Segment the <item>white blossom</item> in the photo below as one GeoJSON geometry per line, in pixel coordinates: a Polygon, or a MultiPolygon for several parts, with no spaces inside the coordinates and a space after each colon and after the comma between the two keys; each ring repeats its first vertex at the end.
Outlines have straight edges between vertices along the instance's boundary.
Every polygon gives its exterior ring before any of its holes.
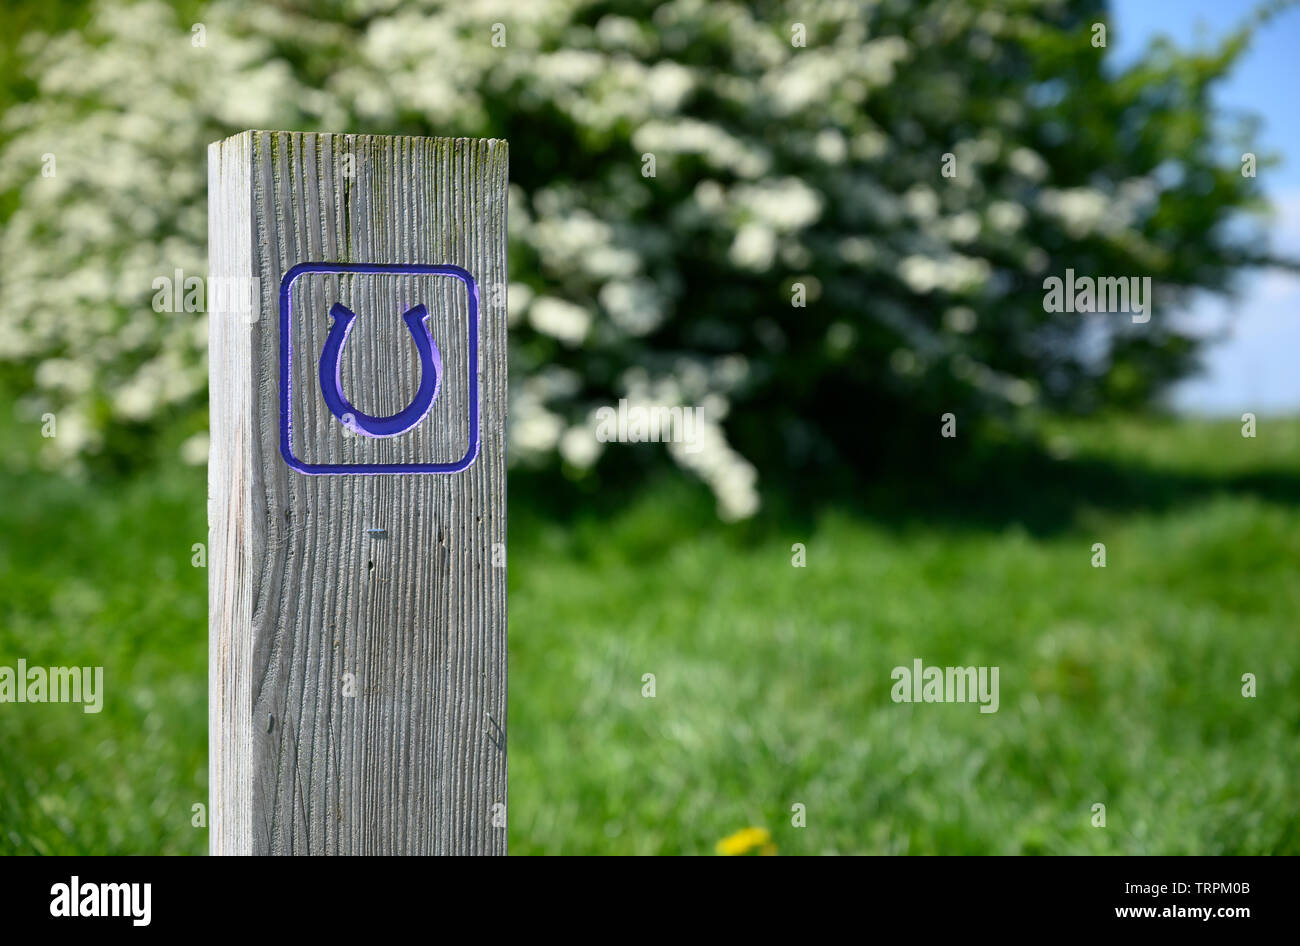
{"type": "Polygon", "coordinates": [[[551,297],[539,297],[531,305],[528,311],[529,321],[537,330],[558,339],[569,346],[576,346],[582,342],[590,326],[591,320],[590,314],[586,309],[562,299],[551,297]]]}

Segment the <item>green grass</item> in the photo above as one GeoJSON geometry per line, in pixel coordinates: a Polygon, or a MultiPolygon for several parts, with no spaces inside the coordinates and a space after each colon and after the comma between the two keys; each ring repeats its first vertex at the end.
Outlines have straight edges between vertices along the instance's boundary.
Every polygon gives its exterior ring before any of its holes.
{"type": "Polygon", "coordinates": [[[204,472],[191,469],[157,471],[139,480],[98,487],[28,471],[0,473],[6,500],[0,513],[0,665],[13,667],[20,656],[31,666],[103,666],[105,699],[101,713],[88,715],[79,704],[0,704],[0,854],[205,853],[208,832],[191,826],[193,804],[207,802],[207,571],[191,566],[191,544],[206,541],[204,472]]]}
{"type": "MultiPolygon", "coordinates": [[[[904,480],[862,484],[852,497],[772,501],[756,523],[720,526],[702,489],[678,479],[663,481],[628,502],[600,490],[579,503],[519,478],[512,486],[510,549],[510,841],[512,853],[710,853],[719,839],[751,824],[769,829],[780,853],[1300,853],[1300,702],[1295,621],[1300,609],[1300,421],[1261,421],[1259,438],[1243,441],[1235,424],[1114,421],[1059,426],[1056,461],[1010,452],[904,480]],[[973,704],[893,704],[889,671],[920,657],[928,665],[998,665],[1001,709],[981,715],[973,704]],[[1106,543],[1108,568],[1091,568],[1092,543],[1106,543]],[[1258,676],[1258,697],[1242,697],[1242,673],[1258,676]],[[1091,805],[1106,804],[1107,828],[1091,827],[1091,805]],[[807,546],[807,568],[790,566],[794,542],[807,546]],[[791,826],[793,804],[805,805],[807,827],[791,826]],[[645,673],[655,673],[656,696],[642,697],[645,673]]],[[[0,705],[0,852],[203,853],[207,831],[191,827],[192,804],[206,800],[206,571],[191,567],[191,544],[204,540],[204,472],[160,469],[133,480],[81,484],[14,466],[0,473],[0,664],[103,664],[109,698],[98,716],[71,705],[0,705]]]]}
{"type": "Polygon", "coordinates": [[[769,828],[781,853],[1295,853],[1299,851],[1300,683],[1296,676],[1300,543],[1300,423],[1265,422],[1257,440],[1243,440],[1236,424],[1114,422],[1061,427],[1055,445],[1073,461],[1000,462],[972,479],[963,467],[946,487],[866,488],[856,510],[784,515],[742,530],[712,525],[697,491],[664,487],[608,519],[597,509],[565,523],[512,522],[511,597],[510,831],[512,853],[708,853],[718,840],[748,825],[769,828]],[[974,705],[892,703],[890,670],[920,657],[929,665],[999,665],[1001,710],[982,716],[974,705]],[[1094,541],[1107,544],[1107,568],[1090,567],[1094,541]],[[1106,804],[1107,827],[1091,827],[1092,804],[1106,804]],[[1243,698],[1241,676],[1257,675],[1258,697],[1243,698]],[[807,545],[807,567],[790,565],[795,541],[807,545]],[[655,698],[641,695],[645,673],[656,674],[655,698]],[[792,827],[794,804],[806,806],[806,827],[792,827]]]}

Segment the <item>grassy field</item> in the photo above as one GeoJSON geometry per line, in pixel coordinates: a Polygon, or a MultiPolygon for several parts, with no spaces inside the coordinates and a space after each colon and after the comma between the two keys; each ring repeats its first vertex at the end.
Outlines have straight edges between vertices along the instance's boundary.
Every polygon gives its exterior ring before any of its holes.
{"type": "MultiPolygon", "coordinates": [[[[773,501],[757,522],[720,526],[702,489],[679,480],[665,481],[627,502],[604,493],[558,503],[536,482],[515,479],[510,528],[510,839],[512,853],[712,853],[718,840],[748,826],[767,828],[779,853],[1300,853],[1300,694],[1296,618],[1300,610],[1300,421],[1263,421],[1257,439],[1242,439],[1238,424],[1117,421],[1060,426],[1052,440],[1055,459],[999,453],[910,481],[875,483],[828,502],[773,501]],[[890,670],[919,658],[927,665],[991,665],[1000,667],[1000,711],[982,715],[973,704],[893,704],[890,670]],[[1094,542],[1106,543],[1107,568],[1091,567],[1094,542]],[[1242,674],[1256,674],[1258,696],[1242,697],[1242,674]],[[807,567],[791,567],[793,543],[805,544],[807,567]],[[1106,828],[1091,826],[1095,803],[1106,805],[1106,828]],[[792,827],[793,805],[804,805],[806,827],[792,827]],[[655,697],[643,696],[644,674],[655,674],[655,697]]],[[[101,715],[84,715],[78,706],[0,706],[0,852],[204,852],[207,831],[191,827],[192,805],[206,799],[206,572],[191,566],[191,544],[204,540],[204,473],[173,468],[94,488],[11,468],[0,475],[8,501],[0,507],[0,663],[104,664],[109,698],[101,715]]]]}

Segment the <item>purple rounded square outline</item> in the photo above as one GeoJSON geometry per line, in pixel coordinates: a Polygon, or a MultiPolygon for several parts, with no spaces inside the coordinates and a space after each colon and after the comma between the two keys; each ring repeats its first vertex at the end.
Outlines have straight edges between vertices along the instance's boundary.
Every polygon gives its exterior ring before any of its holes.
{"type": "Polygon", "coordinates": [[[365,475],[412,473],[423,474],[450,474],[466,470],[477,458],[480,445],[478,398],[478,290],[476,281],[466,269],[450,264],[359,264],[324,262],[304,262],[295,265],[285,273],[280,285],[280,453],[289,467],[306,475],[356,474],[365,475]],[[469,431],[470,443],[465,457],[453,463],[313,464],[302,461],[292,452],[290,411],[291,395],[290,371],[293,351],[290,330],[292,285],[301,276],[310,274],[429,275],[450,276],[461,280],[466,286],[468,301],[469,431]]]}

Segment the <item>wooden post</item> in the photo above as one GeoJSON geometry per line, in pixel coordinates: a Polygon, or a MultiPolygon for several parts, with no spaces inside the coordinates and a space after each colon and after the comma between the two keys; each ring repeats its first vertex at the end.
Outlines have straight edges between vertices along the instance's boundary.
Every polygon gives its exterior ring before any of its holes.
{"type": "Polygon", "coordinates": [[[506,262],[507,150],[505,141],[247,131],[209,147],[209,198],[210,310],[210,833],[212,854],[505,853],[506,586],[505,565],[506,262]]]}

